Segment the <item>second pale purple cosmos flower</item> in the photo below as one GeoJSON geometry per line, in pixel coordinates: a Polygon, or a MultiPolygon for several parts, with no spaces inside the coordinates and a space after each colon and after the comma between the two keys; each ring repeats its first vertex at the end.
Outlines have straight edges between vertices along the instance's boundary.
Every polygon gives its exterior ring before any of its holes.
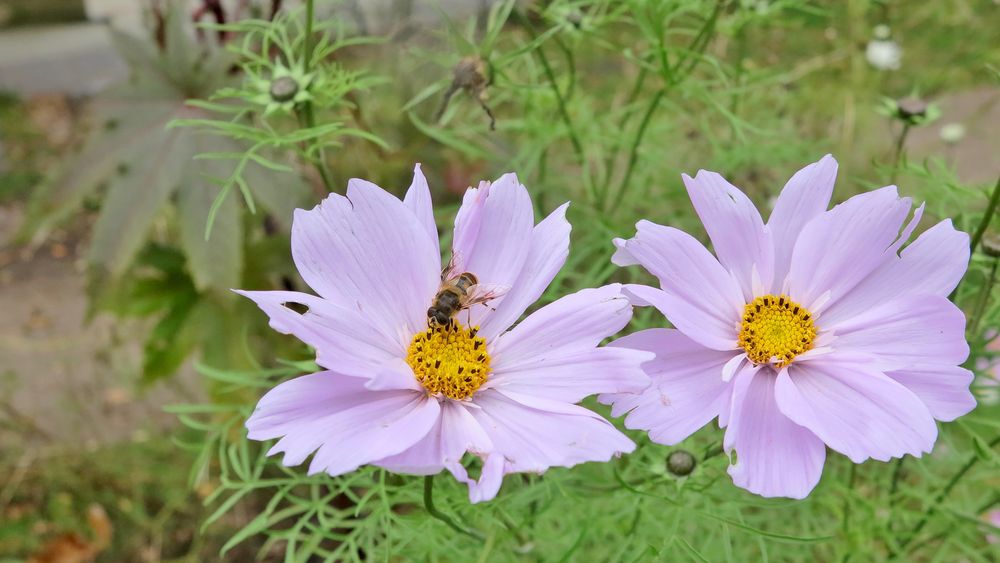
{"type": "Polygon", "coordinates": [[[615,346],[655,352],[658,358],[645,366],[653,384],[640,394],[608,394],[600,399],[613,404],[614,417],[627,412],[626,427],[647,430],[654,442],[676,444],[716,417],[725,432],[724,449],[737,455],[728,471],[737,485],[764,496],[805,497],[819,481],[828,446],[857,462],[929,453],[938,435],[934,418],[947,421],[969,412],[976,404],[968,387],[974,375],[961,367],[970,350],[964,338],[965,316],[947,297],[966,271],[969,258],[968,235],[954,229],[947,219],[930,228],[900,252],[920,220],[922,206],[907,223],[912,204],[892,186],[858,195],[828,211],[838,164],[828,156],[796,173],[784,187],[766,224],[747,196],[716,173],[700,171],[694,179],[684,176],[687,191],[715,249],[714,256],[693,237],[677,229],[640,220],[634,238],[616,241],[618,250],[612,261],[621,266],[639,264],[659,279],[661,287],[625,286],[635,304],[656,306],[676,328],[643,330],[614,342],[615,346]]]}
{"type": "Polygon", "coordinates": [[[548,286],[567,258],[570,230],[563,205],[535,226],[530,196],[512,173],[467,192],[456,219],[453,241],[453,272],[471,272],[481,285],[506,288],[501,296],[457,313],[454,325],[428,325],[429,310],[441,285],[442,262],[428,185],[417,165],[413,182],[402,201],[368,181],[350,180],[346,197],[334,193],[312,211],[296,211],[292,231],[292,254],[300,275],[318,295],[279,291],[241,291],[269,315],[272,328],[293,335],[314,348],[323,371],[284,382],[265,395],[246,424],[251,440],[279,439],[269,453],[284,453],[285,465],[298,465],[313,455],[309,471],[341,475],[368,463],[399,473],[430,475],[446,469],[468,485],[473,503],[495,497],[505,473],[542,472],[552,466],[569,466],[588,461],[604,461],[634,448],[634,444],[599,415],[575,404],[590,394],[639,391],[650,382],[639,365],[654,354],[621,348],[597,348],[598,342],[622,329],[631,318],[631,307],[618,284],[576,292],[539,309],[511,328],[548,286]],[[461,460],[468,451],[484,461],[478,482],[470,478],[461,460]],[[290,302],[306,306],[304,315],[284,306],[290,302]]]}

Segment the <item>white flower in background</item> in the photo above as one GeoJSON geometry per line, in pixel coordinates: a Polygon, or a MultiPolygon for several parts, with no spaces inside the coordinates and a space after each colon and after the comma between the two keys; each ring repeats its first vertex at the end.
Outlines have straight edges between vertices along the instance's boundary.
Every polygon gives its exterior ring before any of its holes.
{"type": "Polygon", "coordinates": [[[964,125],[953,121],[942,126],[939,132],[939,135],[942,141],[948,144],[956,144],[965,136],[966,130],[964,125]]]}
{"type": "Polygon", "coordinates": [[[885,71],[892,70],[897,70],[901,67],[902,49],[897,42],[891,39],[891,32],[888,26],[883,24],[876,26],[874,33],[874,38],[867,44],[866,51],[866,58],[871,65],[877,69],[885,71]]]}

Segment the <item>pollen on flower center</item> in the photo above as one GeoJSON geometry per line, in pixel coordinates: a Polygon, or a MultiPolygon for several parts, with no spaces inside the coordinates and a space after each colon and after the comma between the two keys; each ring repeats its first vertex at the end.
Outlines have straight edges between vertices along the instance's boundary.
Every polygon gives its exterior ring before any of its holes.
{"type": "Polygon", "coordinates": [[[408,349],[406,361],[411,367],[417,379],[431,395],[441,395],[458,400],[470,398],[486,381],[490,370],[490,357],[486,349],[486,340],[477,335],[478,327],[466,328],[453,319],[447,325],[435,325],[415,335],[408,349]]]}
{"type": "Polygon", "coordinates": [[[811,312],[784,295],[766,295],[755,299],[745,306],[738,343],[746,351],[748,358],[756,364],[763,364],[771,362],[773,357],[776,367],[780,368],[790,363],[797,356],[811,349],[816,335],[816,331],[811,312]]]}

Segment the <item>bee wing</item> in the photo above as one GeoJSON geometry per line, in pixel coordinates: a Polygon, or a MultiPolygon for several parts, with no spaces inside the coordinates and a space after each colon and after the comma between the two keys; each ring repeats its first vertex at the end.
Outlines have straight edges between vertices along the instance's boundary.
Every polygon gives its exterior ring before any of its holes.
{"type": "Polygon", "coordinates": [[[502,296],[509,292],[510,287],[498,284],[483,283],[471,286],[467,292],[468,297],[467,302],[468,306],[484,303],[502,296]]]}
{"type": "Polygon", "coordinates": [[[453,250],[448,263],[442,271],[441,276],[442,282],[452,279],[458,276],[461,272],[459,269],[459,265],[461,261],[459,253],[453,250]]]}

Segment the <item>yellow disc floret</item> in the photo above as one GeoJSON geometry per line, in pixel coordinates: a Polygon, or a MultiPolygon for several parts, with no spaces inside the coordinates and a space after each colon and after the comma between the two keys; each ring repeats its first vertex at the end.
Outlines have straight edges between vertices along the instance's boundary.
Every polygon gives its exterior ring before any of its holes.
{"type": "Polygon", "coordinates": [[[430,395],[441,395],[458,400],[470,398],[486,381],[490,370],[490,359],[484,338],[477,336],[478,327],[464,328],[456,320],[445,325],[435,325],[415,335],[408,349],[406,361],[411,367],[417,379],[430,395]]]}
{"type": "Polygon", "coordinates": [[[738,343],[746,352],[749,359],[756,364],[764,364],[774,361],[776,366],[780,368],[790,363],[798,355],[811,349],[816,335],[816,329],[810,312],[784,295],[766,295],[755,299],[745,306],[738,343]]]}

